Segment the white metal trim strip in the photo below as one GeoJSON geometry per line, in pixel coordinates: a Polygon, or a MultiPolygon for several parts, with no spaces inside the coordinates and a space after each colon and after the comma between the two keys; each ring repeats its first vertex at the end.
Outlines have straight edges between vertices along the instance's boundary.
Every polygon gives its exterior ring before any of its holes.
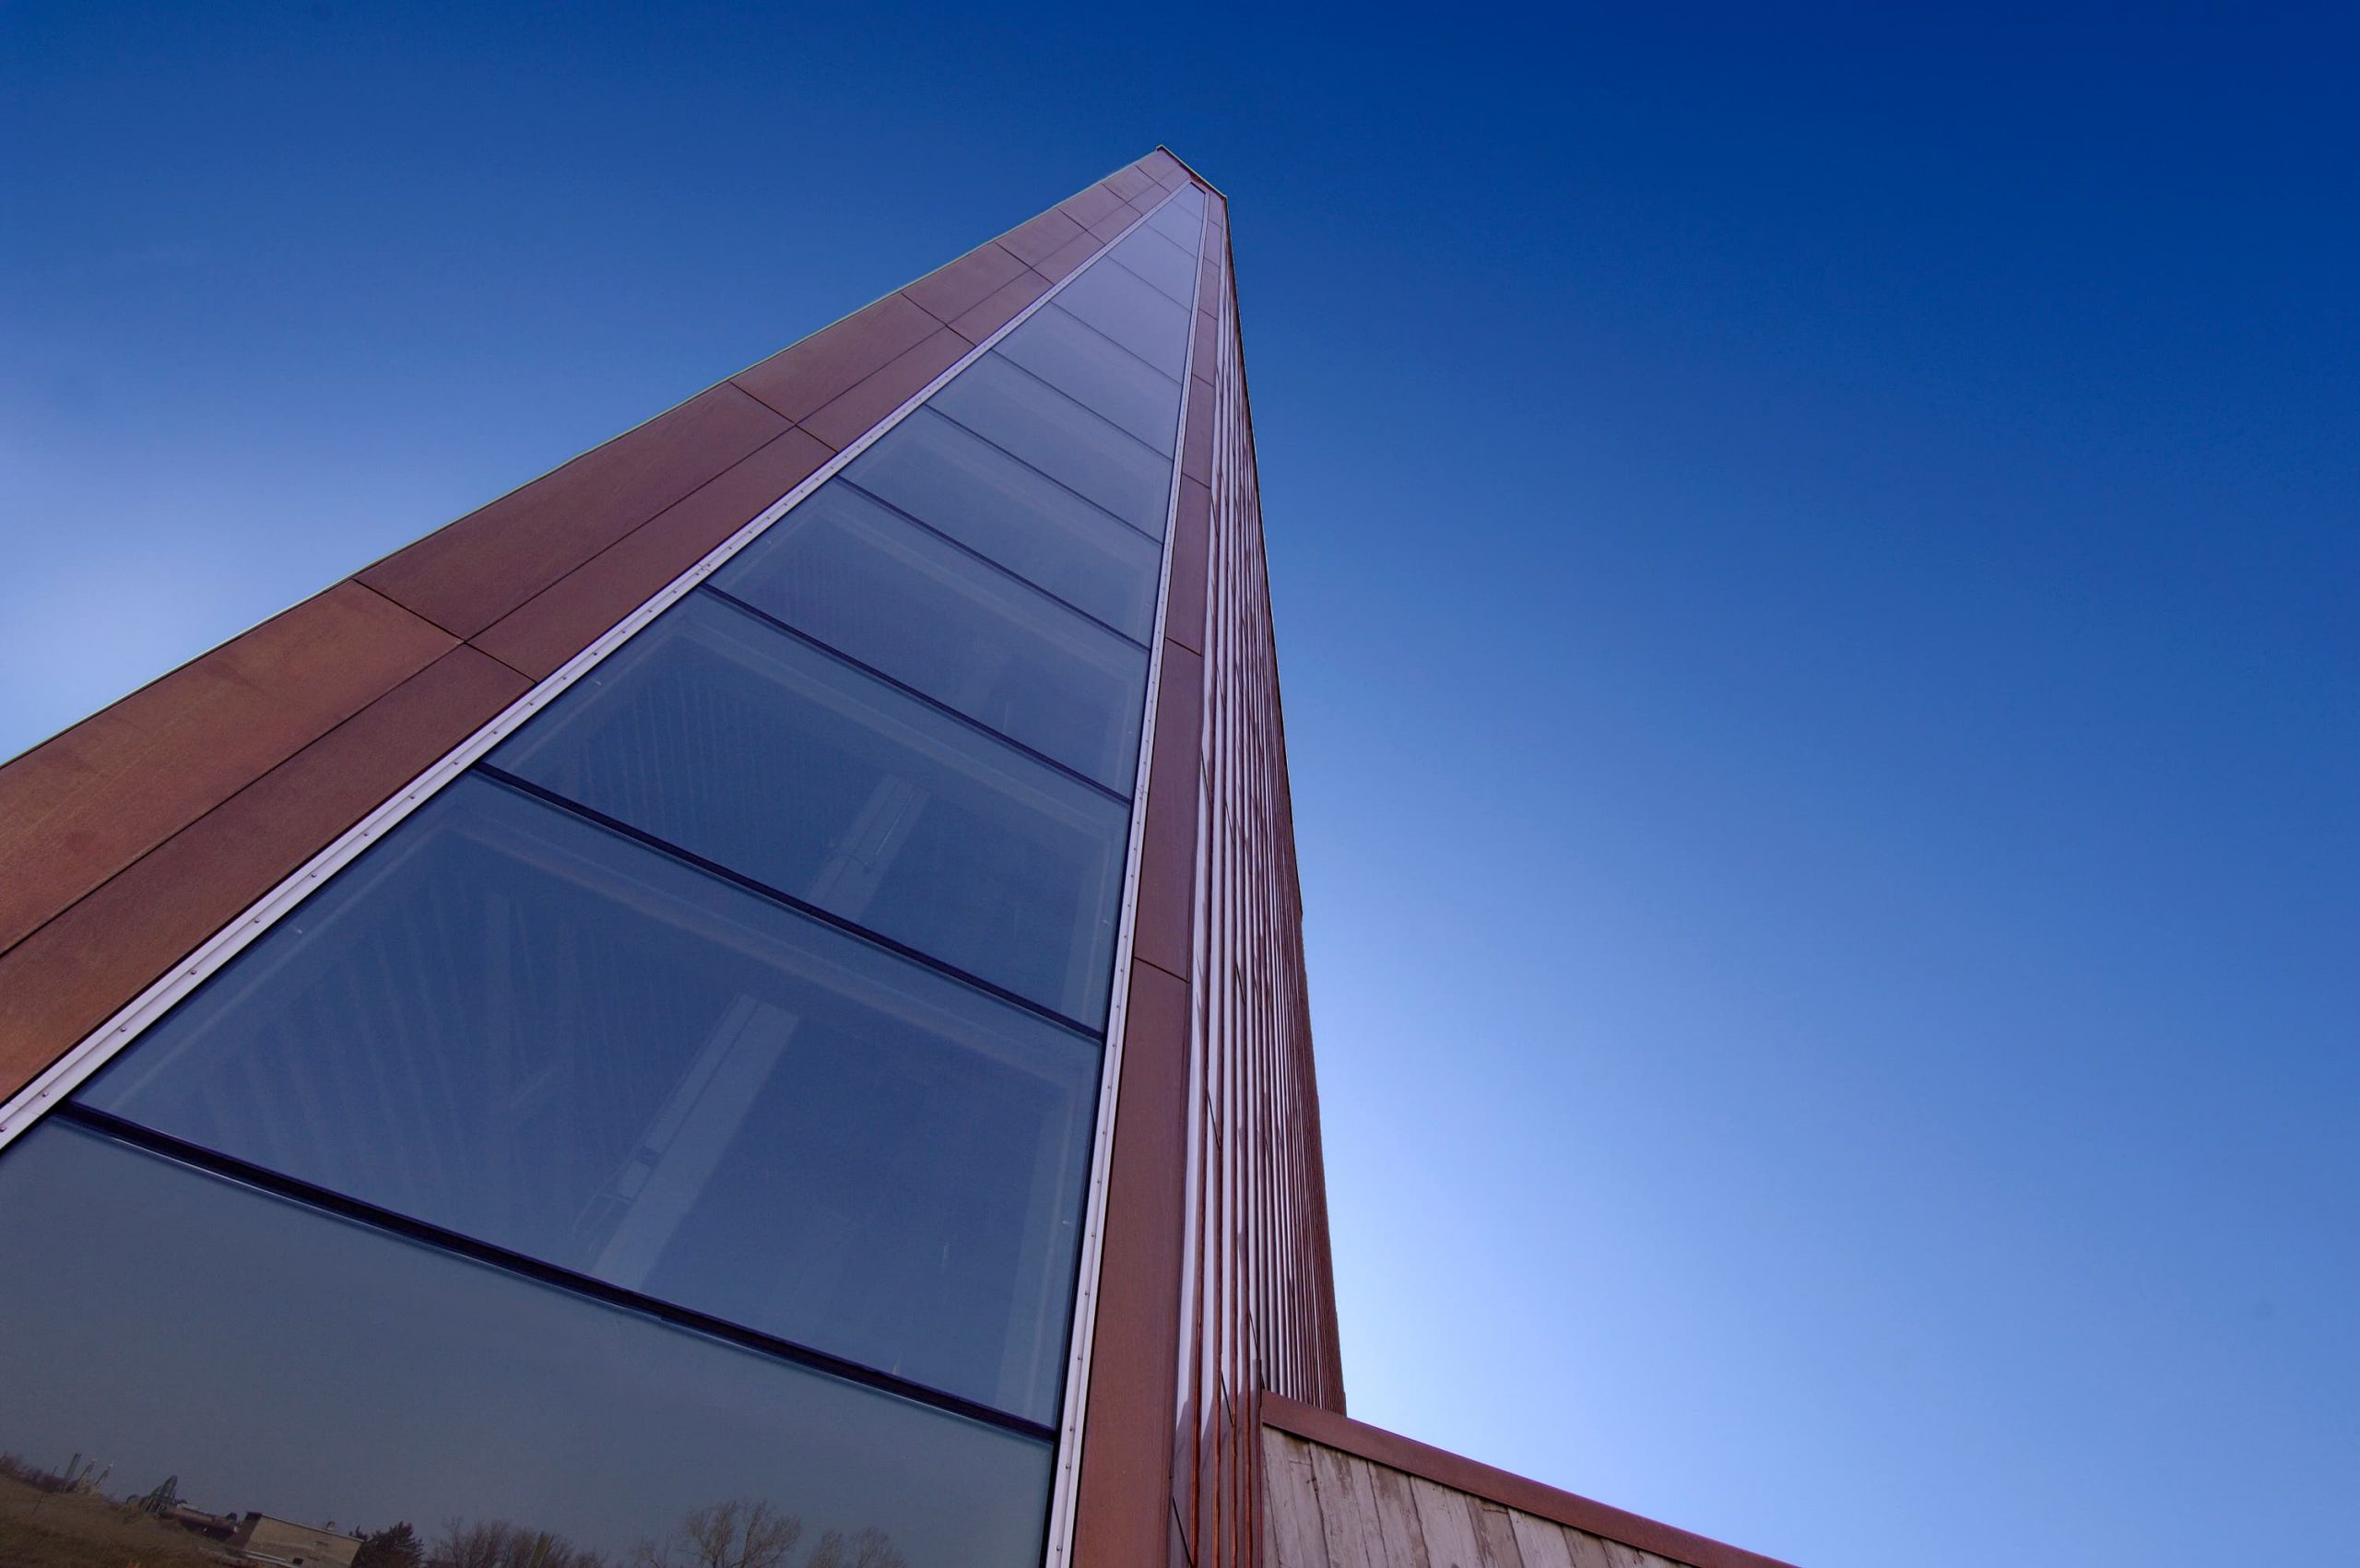
{"type": "MultiPolygon", "coordinates": [[[[1077,1272],[1072,1333],[1046,1532],[1045,1568],[1061,1568],[1069,1557],[1077,1517],[1079,1482],[1103,1245],[1108,1177],[1118,1102],[1141,858],[1177,521],[1176,510],[1183,477],[1188,397],[1196,354],[1196,314],[1201,305],[1203,242],[1207,218],[1200,218],[1198,265],[1192,289],[1188,351],[1180,380],[1179,439],[1174,447],[1139,754],[1132,799],[1133,812],[1115,961],[1115,965],[1102,1069],[1102,1085],[1077,1272]]],[[[1144,222],[1180,194],[1176,189],[1139,221],[1144,222]]]]}

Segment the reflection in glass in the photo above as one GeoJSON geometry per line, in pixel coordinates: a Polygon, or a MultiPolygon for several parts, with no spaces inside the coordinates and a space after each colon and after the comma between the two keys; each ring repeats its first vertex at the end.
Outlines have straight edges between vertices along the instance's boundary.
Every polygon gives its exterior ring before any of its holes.
{"type": "Polygon", "coordinates": [[[901,516],[849,485],[835,481],[803,501],[712,579],[714,585],[907,685],[1127,796],[1132,789],[1144,697],[1147,653],[1114,632],[901,516]]]}
{"type": "Polygon", "coordinates": [[[1179,383],[1072,315],[1051,305],[1037,312],[999,345],[998,351],[1088,408],[1167,455],[1174,450],[1181,396],[1179,383]]]}
{"type": "Polygon", "coordinates": [[[1162,560],[1157,545],[1097,507],[930,408],[921,407],[846,469],[843,477],[1144,645],[1151,631],[1162,560]]]}
{"type": "MultiPolygon", "coordinates": [[[[0,1335],[12,1349],[0,1421],[0,1454],[96,1456],[105,1468],[98,1494],[50,1491],[0,1473],[0,1562],[208,1562],[239,1528],[267,1532],[274,1542],[392,1533],[406,1523],[411,1542],[499,1550],[522,1544],[547,1568],[693,1562],[692,1541],[726,1509],[741,1542],[756,1508],[772,1568],[812,1568],[830,1531],[844,1560],[865,1533],[882,1562],[937,1568],[1037,1564],[1050,1464],[1049,1444],[779,1362],[355,1224],[148,1154],[53,1117],[0,1153],[0,1335]]],[[[324,1551],[306,1568],[348,1566],[324,1551]]]]}
{"type": "MultiPolygon", "coordinates": [[[[1056,297],[1056,303],[1176,379],[1185,373],[1189,322],[1189,308],[1166,296],[1130,270],[1101,261],[1079,275],[1056,297]]],[[[1165,243],[1156,235],[1135,235],[1110,253],[1117,261],[1132,251],[1165,243]]]]}
{"type": "Polygon", "coordinates": [[[1094,1028],[1103,1020],[1129,817],[1127,805],[707,594],[679,603],[500,747],[489,760],[563,796],[1094,1028]]]}
{"type": "Polygon", "coordinates": [[[82,1091],[98,1109],[380,1208],[1044,1422],[1054,1409],[1098,1053],[1094,1043],[509,788],[466,777],[446,789],[160,1022],[82,1091]]]}
{"type": "Polygon", "coordinates": [[[1069,397],[996,351],[978,360],[932,397],[928,406],[1144,533],[1161,539],[1169,505],[1171,458],[1069,397]]]}

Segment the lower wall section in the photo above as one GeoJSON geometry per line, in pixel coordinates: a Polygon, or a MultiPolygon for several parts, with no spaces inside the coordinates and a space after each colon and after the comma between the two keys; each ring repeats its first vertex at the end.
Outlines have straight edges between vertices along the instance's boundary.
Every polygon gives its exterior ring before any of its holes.
{"type": "Polygon", "coordinates": [[[1261,1568],[1788,1568],[1776,1561],[1527,1480],[1299,1402],[1267,1394],[1263,1398],[1261,1568]]]}
{"type": "Polygon", "coordinates": [[[1670,1561],[1267,1427],[1263,1432],[1265,1568],[1359,1568],[1370,1564],[1422,1564],[1435,1568],[1663,1568],[1670,1561]]]}

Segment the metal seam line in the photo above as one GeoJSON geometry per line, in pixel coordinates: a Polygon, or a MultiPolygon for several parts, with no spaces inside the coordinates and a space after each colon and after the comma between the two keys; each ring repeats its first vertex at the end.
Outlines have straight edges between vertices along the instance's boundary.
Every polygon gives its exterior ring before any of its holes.
{"type": "Polygon", "coordinates": [[[1055,1008],[858,924],[844,916],[669,841],[633,823],[562,795],[491,761],[479,761],[473,770],[486,781],[636,844],[650,853],[671,860],[867,946],[879,949],[906,963],[966,986],[1084,1039],[1097,1040],[1098,1030],[1055,1008]]]}
{"type": "MultiPolygon", "coordinates": [[[[1076,1521],[1080,1458],[1102,1264],[1108,1181],[1122,1069],[1139,874],[1162,664],[1187,429],[1189,378],[1196,361],[1196,312],[1201,306],[1203,250],[1210,204],[1199,219],[1198,277],[1192,291],[1189,335],[1166,513],[1166,525],[1133,804],[1133,814],[1102,1070],[1101,1095],[1077,1268],[1068,1364],[1045,1533],[1044,1568],[1060,1568],[1069,1557],[1076,1521]]],[[[1180,194],[1176,190],[1154,209],[1160,211],[1180,194]]]]}
{"type": "Polygon", "coordinates": [[[1096,778],[907,683],[727,590],[706,582],[699,591],[835,663],[843,665],[921,704],[974,733],[1013,750],[1108,799],[1127,805],[1129,798],[1096,778]]]}
{"type": "MultiPolygon", "coordinates": [[[[1085,262],[918,390],[915,394],[560,667],[427,768],[230,921],[0,1105],[0,1149],[6,1146],[202,982],[282,918],[320,885],[610,654],[899,424],[943,386],[1012,333],[1179,195],[1176,190],[1112,238],[1085,262]]],[[[1135,808],[1129,876],[1135,878],[1140,816],[1135,808]]],[[[1151,652],[1149,696],[1152,700],[1155,654],[1151,652]]],[[[1150,740],[1143,735],[1142,767],[1150,740]]]]}
{"type": "Polygon", "coordinates": [[[720,1315],[645,1293],[259,1165],[80,1102],[68,1102],[51,1113],[62,1122],[136,1148],[148,1156],[195,1168],[207,1174],[461,1259],[535,1280],[537,1284],[667,1323],[670,1326],[984,1424],[1045,1441],[1053,1434],[1044,1423],[977,1399],[921,1383],[720,1315]]]}
{"type": "MultiPolygon", "coordinates": [[[[844,476],[839,476],[844,487],[892,515],[899,521],[925,532],[937,541],[961,552],[965,557],[1025,587],[1032,593],[1102,629],[1143,654],[1149,651],[1144,642],[985,556],[974,547],[958,540],[844,476]]],[[[1022,461],[1009,454],[1010,460],[1029,468],[1022,461]]],[[[943,415],[946,423],[957,424],[943,415]]]]}

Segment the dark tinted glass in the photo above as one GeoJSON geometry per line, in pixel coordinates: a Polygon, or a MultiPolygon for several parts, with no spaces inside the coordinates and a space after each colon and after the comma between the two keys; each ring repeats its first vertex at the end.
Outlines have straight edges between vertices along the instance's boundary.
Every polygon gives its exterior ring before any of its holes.
{"type": "Polygon", "coordinates": [[[839,481],[808,498],[714,576],[713,584],[948,705],[1128,796],[1133,786],[1147,664],[1146,651],[839,481]]]}
{"type": "Polygon", "coordinates": [[[838,1560],[903,1568],[1030,1568],[1040,1562],[1050,1445],[779,1362],[266,1195],[52,1119],[0,1154],[0,1334],[11,1349],[0,1413],[0,1450],[58,1466],[77,1451],[108,1466],[99,1493],[40,1493],[1,1476],[0,1562],[206,1568],[245,1544],[250,1561],[351,1562],[351,1532],[374,1533],[406,1521],[437,1562],[597,1568],[655,1558],[698,1562],[690,1535],[726,1514],[741,1540],[748,1522],[805,1568],[835,1534],[838,1560]],[[127,1506],[171,1478],[181,1506],[159,1518],[127,1506]]]}
{"type": "Polygon", "coordinates": [[[1169,502],[1171,459],[995,351],[971,365],[930,400],[929,406],[1141,531],[1161,539],[1169,502]]]}
{"type": "Polygon", "coordinates": [[[85,1089],[87,1102],[172,1136],[494,1244],[1034,1419],[1052,1421],[1099,1051],[1094,1043],[512,790],[469,778],[453,785],[226,969],[85,1089]]]}
{"type": "MultiPolygon", "coordinates": [[[[1056,298],[1056,303],[1174,377],[1184,374],[1189,326],[1189,310],[1125,267],[1102,259],[1074,278],[1056,298]]],[[[1137,247],[1141,251],[1167,243],[1159,235],[1137,234],[1111,253],[1121,258],[1137,247]]]]}
{"type": "Polygon", "coordinates": [[[564,796],[1095,1028],[1103,1019],[1129,818],[1127,805],[709,595],[694,595],[667,613],[494,752],[490,760],[564,796]]]}
{"type": "Polygon", "coordinates": [[[844,471],[845,478],[1143,644],[1151,632],[1162,560],[1155,542],[949,419],[921,407],[844,471]]]}
{"type": "Polygon", "coordinates": [[[997,351],[1126,431],[1169,455],[1174,447],[1181,394],[1178,383],[1072,315],[1053,306],[1040,311],[1000,344],[997,351]]]}
{"type": "Polygon", "coordinates": [[[1155,287],[1161,292],[1185,306],[1192,305],[1196,271],[1196,256],[1167,239],[1150,224],[1144,226],[1113,253],[1113,259],[1155,287]]]}

